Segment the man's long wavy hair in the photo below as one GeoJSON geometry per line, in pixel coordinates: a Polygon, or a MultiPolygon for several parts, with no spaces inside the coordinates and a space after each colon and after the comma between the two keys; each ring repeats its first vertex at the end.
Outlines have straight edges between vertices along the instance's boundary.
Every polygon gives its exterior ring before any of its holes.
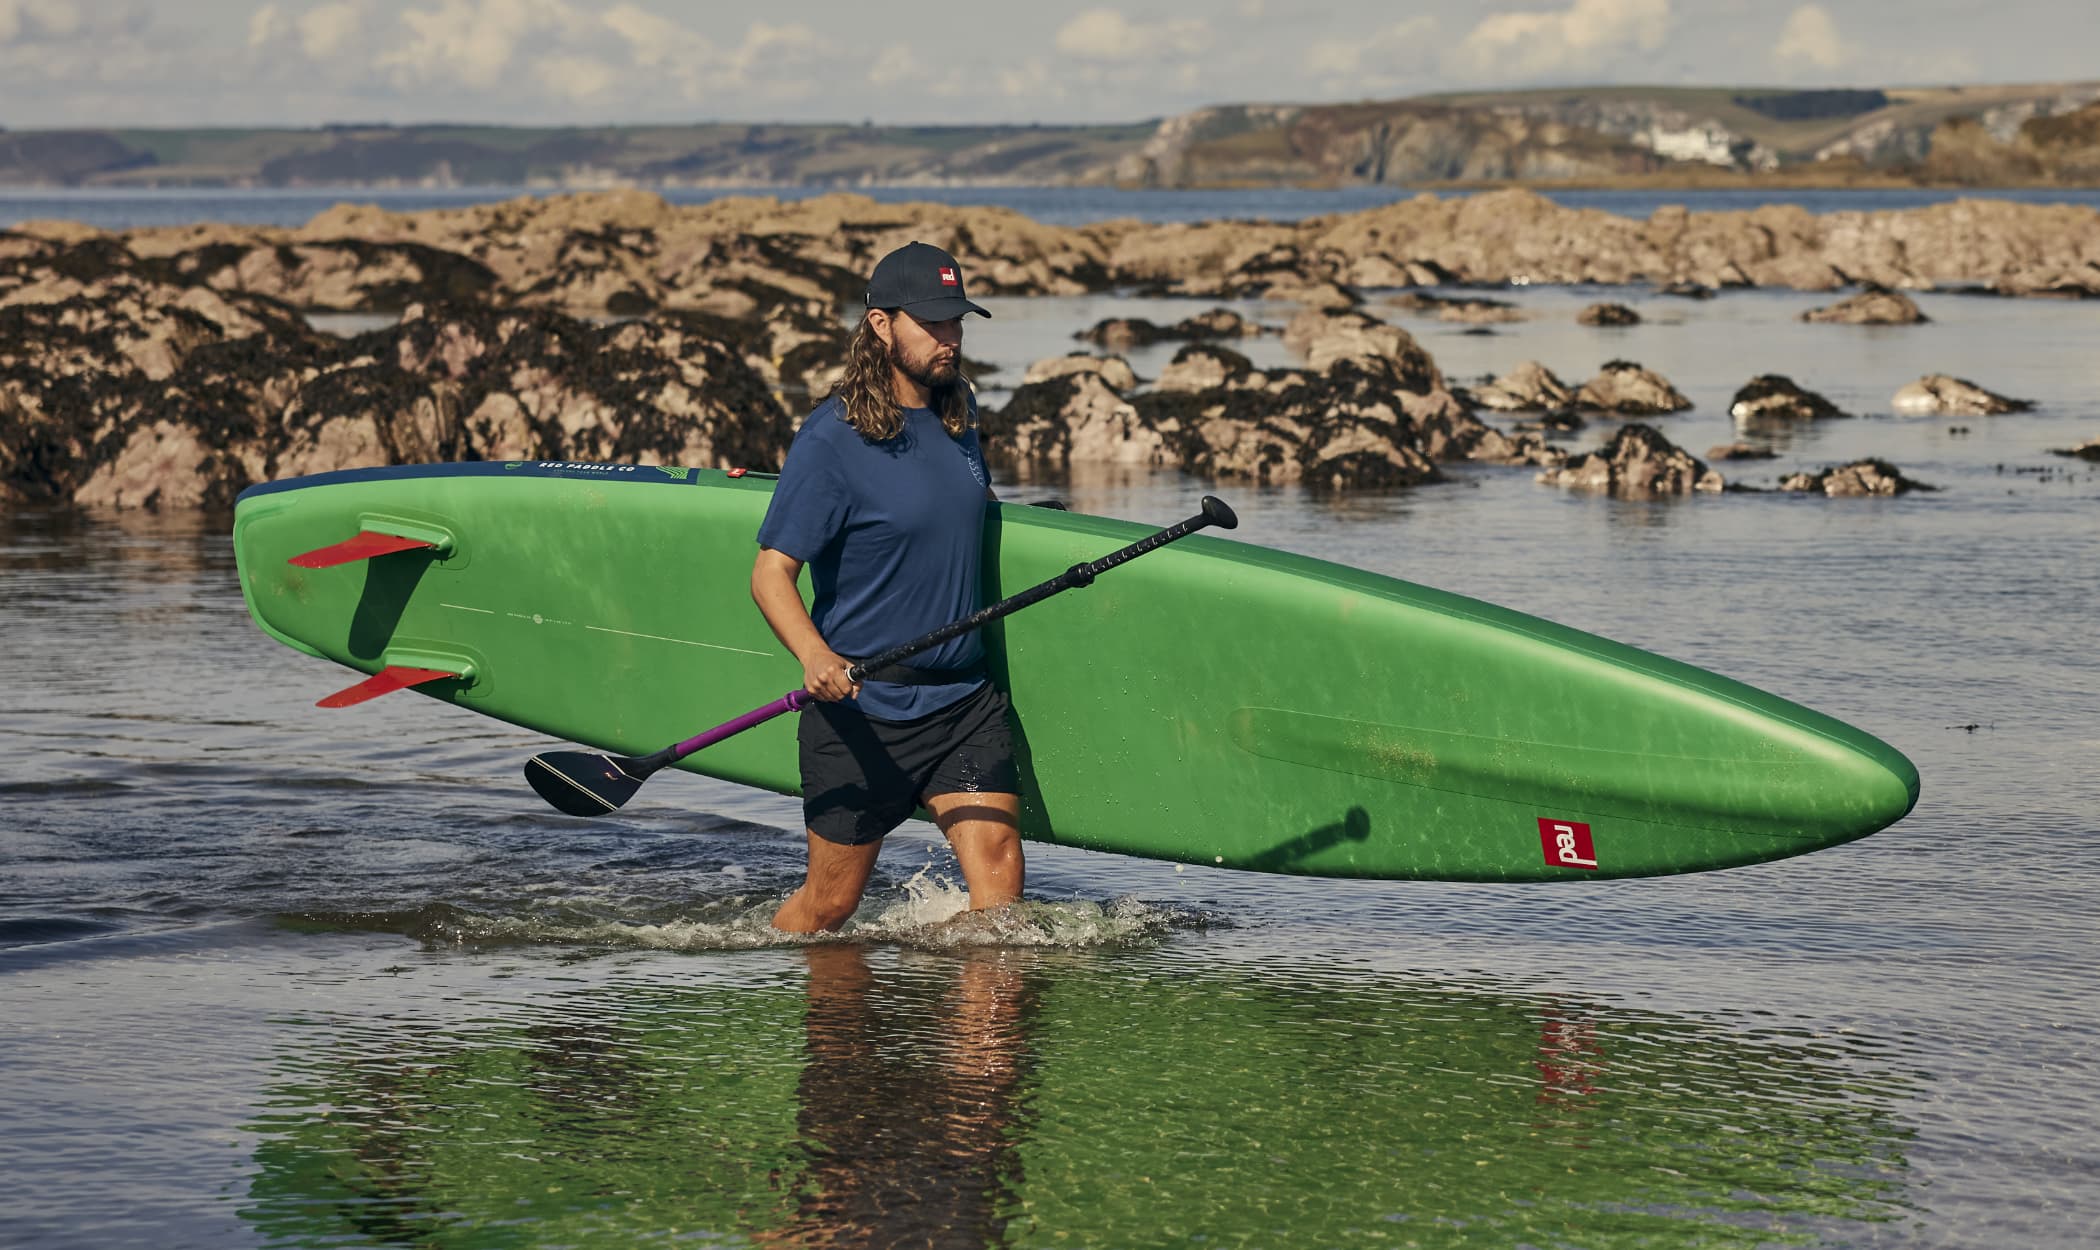
{"type": "MultiPolygon", "coordinates": [[[[847,422],[868,441],[881,442],[896,438],[904,429],[903,409],[894,395],[890,349],[873,328],[865,313],[851,340],[844,372],[831,394],[842,398],[847,422]]],[[[970,382],[960,371],[954,382],[932,388],[931,406],[950,437],[960,437],[971,425],[970,382]]]]}

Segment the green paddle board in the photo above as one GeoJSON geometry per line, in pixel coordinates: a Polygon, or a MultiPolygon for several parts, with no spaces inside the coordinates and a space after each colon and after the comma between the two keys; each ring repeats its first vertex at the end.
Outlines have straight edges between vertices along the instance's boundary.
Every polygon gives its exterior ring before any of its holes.
{"type": "MultiPolygon", "coordinates": [[[[1774,860],[1866,836],[1905,816],[1919,796],[1916,769],[1892,747],[1839,721],[1717,675],[1486,603],[1322,561],[1196,534],[987,627],[993,678],[1014,697],[1023,779],[1023,834],[1039,841],[1192,863],[1321,876],[1514,881],[1660,875],[1774,860]]],[[[244,597],[260,628],[289,646],[400,685],[555,737],[622,754],[647,754],[798,688],[801,668],[773,637],[747,594],[757,528],[773,489],[770,477],[671,467],[529,462],[410,466],[324,474],[252,487],[237,502],[234,533],[244,597]]],[[[1015,593],[1147,535],[1145,526],[1004,504],[986,520],[986,601],[1015,593]]],[[[799,787],[792,717],[781,718],[689,757],[680,767],[792,795],[799,787]]]]}

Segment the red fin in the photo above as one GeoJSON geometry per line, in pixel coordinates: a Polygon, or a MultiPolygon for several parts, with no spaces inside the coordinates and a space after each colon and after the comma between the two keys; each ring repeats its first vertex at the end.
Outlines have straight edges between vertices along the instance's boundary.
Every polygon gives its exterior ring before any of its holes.
{"type": "Polygon", "coordinates": [[[373,558],[401,551],[422,548],[434,549],[436,544],[424,540],[367,531],[362,531],[353,538],[291,557],[289,563],[302,568],[319,569],[373,558]]]}
{"type": "Polygon", "coordinates": [[[440,679],[455,678],[461,675],[451,671],[395,666],[388,666],[378,673],[352,686],[319,700],[315,706],[326,708],[339,708],[354,705],[402,689],[440,679]]]}

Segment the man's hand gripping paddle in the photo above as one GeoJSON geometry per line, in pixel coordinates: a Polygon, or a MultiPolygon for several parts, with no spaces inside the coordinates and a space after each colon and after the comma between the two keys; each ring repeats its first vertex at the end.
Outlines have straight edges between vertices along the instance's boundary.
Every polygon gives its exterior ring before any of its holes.
{"type": "MultiPolygon", "coordinates": [[[[798,711],[814,698],[798,690],[693,737],[643,757],[608,756],[584,751],[549,752],[532,757],[523,768],[528,782],[552,807],[582,818],[603,815],[624,806],[648,777],[698,751],[790,711],[798,711]]],[[[853,665],[848,674],[854,681],[1070,588],[1087,586],[1101,573],[1207,527],[1237,528],[1236,514],[1221,500],[1205,495],[1198,514],[1092,562],[1076,565],[1054,578],[853,665]]]]}

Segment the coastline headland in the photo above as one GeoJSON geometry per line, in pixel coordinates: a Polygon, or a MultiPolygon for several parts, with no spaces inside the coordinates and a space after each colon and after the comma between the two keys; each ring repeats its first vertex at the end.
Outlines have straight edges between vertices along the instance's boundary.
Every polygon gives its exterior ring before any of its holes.
{"type": "MultiPolygon", "coordinates": [[[[771,466],[809,394],[823,390],[844,354],[844,319],[874,258],[916,237],[949,248],[969,267],[973,293],[1013,296],[1130,292],[1214,300],[1258,298],[1300,308],[1285,338],[1307,366],[1256,373],[1222,341],[1249,328],[1197,322],[1175,376],[1138,395],[1098,368],[1030,378],[987,431],[1037,460],[1112,459],[1204,473],[1345,487],[1433,481],[1436,461],[1461,457],[1557,468],[1565,452],[1485,426],[1413,338],[1360,308],[1369,290],[1642,283],[1696,294],[1736,288],[1957,290],[2011,296],[2100,297],[2100,210],[1970,199],[1910,210],[1813,214],[1791,205],[1705,214],[1667,207],[1640,221],[1512,189],[1464,198],[1423,196],[1368,211],[1289,222],[1043,224],[1002,208],[880,203],[847,193],[794,201],[747,197],[674,208],[652,192],[612,191],[405,214],[345,203],[294,229],[209,224],[108,233],[69,222],[26,223],[0,235],[0,501],[220,507],[253,481],[355,465],[425,459],[650,459],[704,465],[771,466]],[[306,315],[317,312],[383,314],[396,323],[348,339],[315,331],[306,315]]],[[[1450,315],[1494,317],[1493,300],[1458,301],[1450,315]]]]}

